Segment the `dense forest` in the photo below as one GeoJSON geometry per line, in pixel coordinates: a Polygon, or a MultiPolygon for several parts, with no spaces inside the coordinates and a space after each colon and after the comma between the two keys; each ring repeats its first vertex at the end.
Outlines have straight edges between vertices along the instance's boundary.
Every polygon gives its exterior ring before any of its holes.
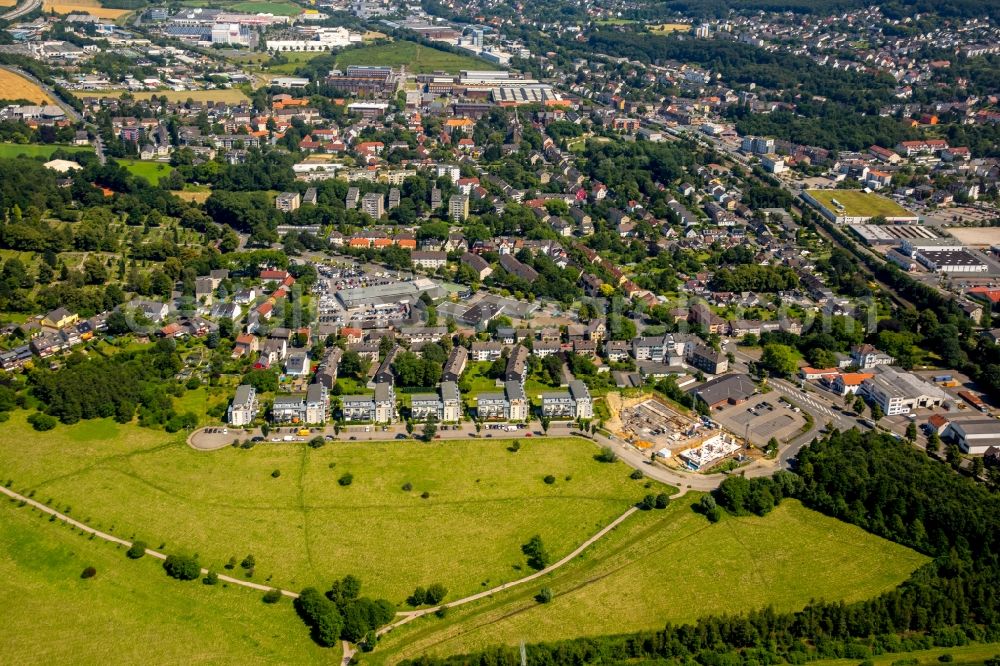
{"type": "MultiPolygon", "coordinates": [[[[873,144],[888,147],[894,146],[901,141],[919,138],[919,132],[896,118],[873,115],[861,115],[843,106],[830,103],[817,104],[804,101],[797,105],[796,113],[780,110],[768,114],[752,113],[746,106],[734,106],[727,109],[726,116],[735,121],[735,126],[740,135],[777,136],[797,144],[822,147],[832,150],[865,150],[873,144]]],[[[986,153],[977,144],[977,155],[986,153]]],[[[960,145],[968,145],[959,139],[960,145]]]]}
{"type": "MultiPolygon", "coordinates": [[[[709,616],[692,624],[668,625],[661,631],[580,639],[527,646],[528,661],[553,666],[651,660],[665,664],[729,664],[802,663],[817,657],[865,659],[875,654],[963,644],[973,640],[994,641],[1000,638],[1000,597],[994,593],[1000,580],[1000,495],[951,471],[890,436],[855,431],[834,432],[801,451],[795,474],[780,472],[773,478],[752,479],[731,476],[714,495],[694,507],[711,519],[718,519],[716,506],[736,514],[764,514],[787,497],[796,497],[809,507],[925,553],[936,559],[915,572],[902,586],[873,599],[852,604],[816,602],[793,614],[764,609],[739,616],[709,616]]],[[[514,666],[521,661],[516,647],[496,647],[477,654],[440,658],[423,657],[406,663],[412,666],[514,666]]]]}
{"type": "MultiPolygon", "coordinates": [[[[169,432],[196,425],[197,419],[193,414],[178,414],[174,411],[171,391],[183,395],[183,386],[165,384],[164,380],[170,379],[183,367],[173,340],[159,340],[148,351],[122,352],[110,358],[88,358],[77,352],[70,355],[63,366],[56,370],[37,368],[30,372],[29,378],[32,394],[40,402],[45,413],[69,425],[83,419],[113,417],[120,423],[131,422],[138,408],[140,425],[166,425],[169,432]]],[[[109,318],[109,330],[119,325],[109,318]]],[[[112,318],[122,318],[124,314],[116,312],[112,318]]]]}

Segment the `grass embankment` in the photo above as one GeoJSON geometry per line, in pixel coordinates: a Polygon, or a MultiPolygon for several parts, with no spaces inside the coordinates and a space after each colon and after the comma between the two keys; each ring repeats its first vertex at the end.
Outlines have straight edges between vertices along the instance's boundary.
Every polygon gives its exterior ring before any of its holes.
{"type": "Polygon", "coordinates": [[[927,559],[922,555],[788,501],[765,517],[725,518],[714,526],[689,508],[698,496],[689,494],[665,510],[637,514],[570,564],[531,586],[466,608],[454,608],[445,620],[426,617],[389,634],[369,660],[388,664],[423,653],[440,655],[472,652],[492,644],[547,641],[662,627],[667,622],[691,621],[708,614],[744,612],[769,605],[780,611],[798,610],[812,599],[855,601],[870,598],[901,583],[927,559]],[[532,597],[544,586],[552,589],[556,597],[549,604],[539,605],[532,597]]]}
{"type": "MultiPolygon", "coordinates": [[[[948,648],[940,648],[902,653],[891,653],[872,657],[871,661],[877,666],[890,666],[895,663],[904,664],[908,666],[939,666],[943,664],[957,664],[980,665],[988,659],[1000,655],[1000,643],[991,643],[987,644],[977,644],[948,648]],[[950,659],[941,657],[949,654],[950,659]]],[[[858,660],[854,659],[837,659],[808,662],[813,666],[857,666],[858,660]]]]}

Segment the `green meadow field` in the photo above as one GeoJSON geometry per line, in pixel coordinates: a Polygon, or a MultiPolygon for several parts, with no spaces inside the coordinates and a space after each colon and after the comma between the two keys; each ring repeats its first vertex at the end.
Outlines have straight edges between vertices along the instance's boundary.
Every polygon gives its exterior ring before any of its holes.
{"type": "Polygon", "coordinates": [[[630,479],[627,466],[594,461],[595,445],[579,438],[526,440],[515,454],[504,440],[364,443],[340,441],[315,450],[300,444],[260,445],[250,450],[228,448],[209,453],[189,449],[182,437],[99,419],[35,434],[19,411],[0,430],[0,476],[14,481],[12,488],[56,508],[72,506],[74,517],[119,536],[140,538],[169,552],[198,552],[203,566],[220,569],[231,558],[253,553],[258,563],[254,579],[293,589],[322,584],[349,573],[361,577],[367,592],[401,604],[415,586],[444,582],[454,598],[527,575],[520,546],[535,534],[541,535],[554,560],[565,555],[648,493],[673,490],[630,479]],[[354,476],[351,486],[339,486],[338,479],[348,472],[354,476]],[[558,479],[553,485],[542,482],[549,473],[558,479]]]}

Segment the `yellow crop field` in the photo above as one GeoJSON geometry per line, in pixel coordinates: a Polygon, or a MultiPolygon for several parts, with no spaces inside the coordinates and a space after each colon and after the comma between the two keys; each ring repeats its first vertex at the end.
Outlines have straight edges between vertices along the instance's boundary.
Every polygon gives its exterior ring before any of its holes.
{"type": "Polygon", "coordinates": [[[43,4],[43,9],[46,13],[53,11],[59,14],[68,14],[72,12],[84,12],[102,18],[116,19],[129,13],[129,10],[103,8],[98,0],[45,0],[43,4]]]}
{"type": "Polygon", "coordinates": [[[12,7],[16,5],[17,4],[17,0],[0,0],[0,7],[12,7]]]}
{"type": "MultiPolygon", "coordinates": [[[[166,96],[169,101],[184,102],[190,99],[191,101],[235,103],[248,101],[248,97],[240,89],[220,89],[218,90],[201,90],[179,91],[168,90],[158,91],[144,91],[131,93],[134,99],[140,100],[147,99],[153,96],[161,97],[166,96]]],[[[75,96],[82,99],[87,98],[120,97],[125,91],[116,90],[114,91],[74,91],[75,96]]]]}
{"type": "Polygon", "coordinates": [[[0,98],[13,100],[20,99],[28,100],[37,103],[48,103],[52,101],[51,99],[39,86],[17,74],[0,68],[0,98]]]}
{"type": "Polygon", "coordinates": [[[691,30],[691,24],[671,23],[662,24],[650,26],[650,31],[660,33],[681,32],[691,30]]]}

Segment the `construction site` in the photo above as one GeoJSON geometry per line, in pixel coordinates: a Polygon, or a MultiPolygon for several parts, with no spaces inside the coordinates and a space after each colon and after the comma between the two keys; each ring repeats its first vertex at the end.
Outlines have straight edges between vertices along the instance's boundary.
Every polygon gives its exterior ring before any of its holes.
{"type": "Polygon", "coordinates": [[[720,425],[708,417],[692,412],[685,414],[658,397],[647,394],[627,400],[609,394],[608,403],[614,418],[605,425],[612,433],[639,449],[655,455],[658,462],[669,467],[685,468],[691,470],[706,470],[729,456],[745,453],[743,441],[722,429],[720,425]]]}

